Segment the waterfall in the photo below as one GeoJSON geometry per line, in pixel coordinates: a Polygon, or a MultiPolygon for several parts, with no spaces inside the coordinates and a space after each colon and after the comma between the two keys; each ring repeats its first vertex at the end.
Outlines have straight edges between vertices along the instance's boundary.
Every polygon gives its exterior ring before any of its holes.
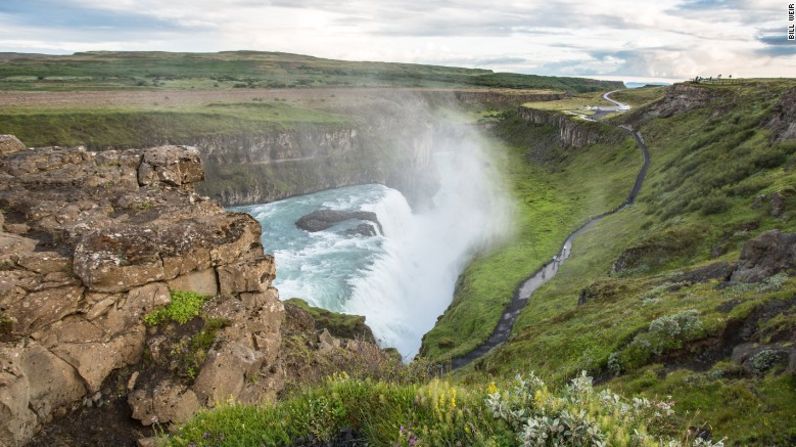
{"type": "Polygon", "coordinates": [[[263,242],[265,249],[276,256],[277,274],[275,284],[282,298],[300,297],[316,306],[339,312],[363,315],[382,346],[396,347],[406,360],[417,353],[423,335],[432,328],[437,318],[451,302],[457,278],[474,254],[508,233],[509,207],[503,191],[492,172],[493,167],[478,136],[459,133],[455,136],[435,138],[433,161],[441,179],[440,189],[434,194],[432,205],[414,213],[400,191],[380,185],[365,185],[334,189],[266,204],[240,208],[256,217],[263,227],[263,242]],[[321,208],[371,211],[376,213],[384,231],[383,235],[367,237],[346,235],[345,230],[358,222],[344,222],[324,231],[309,233],[295,227],[295,221],[302,216],[321,208]]]}
{"type": "Polygon", "coordinates": [[[499,188],[487,173],[489,166],[475,143],[463,143],[450,150],[436,151],[434,160],[440,172],[442,181],[440,189],[434,197],[434,205],[423,212],[412,214],[406,201],[397,190],[388,190],[383,200],[365,209],[376,212],[385,230],[385,238],[381,252],[363,274],[351,279],[352,295],[345,307],[346,312],[364,315],[383,346],[394,346],[406,359],[417,353],[423,335],[432,328],[438,316],[442,314],[452,299],[457,278],[475,252],[505,235],[508,229],[508,207],[499,188]]]}

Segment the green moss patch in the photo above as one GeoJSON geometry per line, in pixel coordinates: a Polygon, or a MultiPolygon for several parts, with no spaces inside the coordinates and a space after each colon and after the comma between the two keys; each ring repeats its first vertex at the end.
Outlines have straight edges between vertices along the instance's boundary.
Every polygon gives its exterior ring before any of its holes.
{"type": "Polygon", "coordinates": [[[167,322],[174,322],[180,324],[185,324],[200,315],[203,305],[208,298],[202,295],[193,292],[183,291],[171,291],[171,301],[167,306],[153,311],[144,316],[144,322],[150,326],[155,326],[167,322]]]}

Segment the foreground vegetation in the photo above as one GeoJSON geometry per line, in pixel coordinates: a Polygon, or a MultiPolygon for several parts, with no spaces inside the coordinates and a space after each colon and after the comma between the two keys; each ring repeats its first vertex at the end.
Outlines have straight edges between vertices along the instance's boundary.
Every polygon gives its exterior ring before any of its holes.
{"type": "Polygon", "coordinates": [[[197,446],[366,445],[425,446],[461,445],[474,446],[650,446],[722,446],[721,441],[713,443],[672,425],[672,402],[641,399],[628,400],[607,390],[598,392],[592,387],[591,378],[582,375],[560,390],[552,390],[533,374],[511,380],[474,387],[461,387],[438,379],[424,384],[399,384],[367,380],[353,380],[344,375],[333,376],[324,385],[304,391],[276,405],[254,406],[230,405],[200,414],[173,435],[160,441],[165,445],[177,447],[197,446]]]}

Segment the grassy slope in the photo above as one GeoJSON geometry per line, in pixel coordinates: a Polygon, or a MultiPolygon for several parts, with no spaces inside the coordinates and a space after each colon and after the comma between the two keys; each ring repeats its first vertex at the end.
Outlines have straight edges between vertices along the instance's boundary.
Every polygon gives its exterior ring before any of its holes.
{"type": "Polygon", "coordinates": [[[423,355],[438,361],[443,361],[471,350],[489,335],[497,323],[504,305],[509,301],[518,285],[557,253],[567,234],[576,228],[591,216],[599,214],[620,204],[626,197],[641,161],[638,151],[630,138],[615,147],[600,145],[583,150],[552,148],[564,159],[547,168],[527,161],[523,145],[529,141],[554,141],[557,130],[550,128],[538,128],[532,136],[526,133],[527,123],[516,118],[502,122],[500,132],[513,136],[513,144],[499,145],[494,149],[507,154],[503,168],[516,202],[516,235],[502,246],[472,262],[463,274],[454,301],[432,330],[424,338],[423,355]]]}
{"type": "MultiPolygon", "coordinates": [[[[643,392],[649,395],[672,395],[683,417],[711,424],[715,433],[743,445],[791,442],[796,434],[796,385],[792,375],[738,375],[738,367],[721,361],[708,371],[691,371],[628,344],[638,332],[643,334],[653,319],[691,309],[698,310],[702,328],[687,339],[676,339],[668,349],[697,350],[698,340],[715,340],[731,321],[743,318],[762,302],[794,296],[796,280],[789,279],[773,288],[743,287],[716,288],[716,281],[672,286],[676,272],[722,260],[736,260],[743,242],[768,228],[796,231],[796,219],[791,213],[779,218],[771,217],[767,206],[752,207],[755,195],[781,191],[793,207],[795,144],[787,143],[772,144],[761,122],[788,83],[725,87],[729,96],[712,106],[648,122],[641,128],[652,154],[652,166],[637,205],[607,218],[575,240],[572,257],[563,265],[557,277],[537,292],[516,323],[514,337],[504,346],[459,375],[466,381],[486,381],[484,375],[508,376],[529,368],[558,383],[584,369],[604,375],[610,356],[614,354],[623,373],[609,383],[629,393],[643,392]],[[644,254],[633,270],[611,274],[613,262],[630,246],[664,247],[644,254]],[[585,288],[598,291],[596,300],[579,307],[578,298],[585,288]],[[717,307],[732,300],[741,303],[726,314],[717,307]],[[722,115],[713,114],[715,108],[730,108],[722,115]]],[[[785,315],[767,325],[786,331],[796,328],[794,317],[785,315]]]]}
{"type": "Polygon", "coordinates": [[[551,101],[534,102],[523,104],[527,107],[544,110],[550,110],[566,112],[567,111],[582,113],[586,115],[590,115],[594,112],[586,108],[592,106],[612,106],[613,104],[603,99],[601,95],[605,92],[591,92],[589,93],[581,93],[575,94],[568,98],[563,100],[551,101]]]}
{"type": "Polygon", "coordinates": [[[198,414],[192,420],[169,435],[161,437],[159,445],[176,447],[336,445],[412,446],[472,446],[506,447],[518,445],[604,445],[614,447],[657,447],[661,445],[680,447],[692,444],[688,438],[668,439],[661,435],[661,428],[672,425],[671,415],[661,415],[660,404],[667,408],[670,404],[654,401],[638,404],[616,395],[598,393],[589,382],[580,381],[564,389],[551,389],[538,379],[526,376],[525,382],[516,380],[464,387],[438,380],[420,384],[351,379],[340,373],[319,386],[306,388],[279,403],[254,406],[227,404],[198,414]],[[540,424],[537,433],[526,432],[523,425],[530,419],[540,424]],[[517,440],[528,437],[524,443],[517,440]]]}
{"type": "Polygon", "coordinates": [[[630,89],[617,91],[611,95],[611,98],[624,103],[628,104],[632,107],[636,108],[659,99],[664,96],[665,88],[663,87],[641,87],[643,88],[630,89]]]}
{"type": "Polygon", "coordinates": [[[348,86],[476,87],[503,88],[536,88],[572,91],[591,91],[618,87],[621,83],[572,78],[562,78],[506,73],[495,73],[488,70],[414,64],[340,61],[286,53],[260,52],[199,53],[131,52],[103,52],[79,53],[69,56],[48,56],[36,55],[32,57],[0,58],[0,90],[49,90],[159,88],[197,89],[220,88],[348,86]]]}

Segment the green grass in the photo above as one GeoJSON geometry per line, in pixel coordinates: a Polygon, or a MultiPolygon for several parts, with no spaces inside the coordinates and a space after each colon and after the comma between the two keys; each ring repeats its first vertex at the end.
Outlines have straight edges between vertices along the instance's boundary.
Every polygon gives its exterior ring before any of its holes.
{"type": "Polygon", "coordinates": [[[593,93],[579,93],[560,100],[533,102],[523,104],[524,107],[534,108],[544,110],[551,110],[565,112],[576,112],[580,114],[589,115],[593,114],[594,112],[586,108],[590,106],[603,106],[608,107],[614,105],[602,98],[603,92],[595,92],[593,93]]]}
{"type": "MultiPolygon", "coordinates": [[[[628,139],[616,146],[596,145],[584,151],[576,151],[553,148],[563,159],[546,166],[528,162],[526,148],[501,144],[493,140],[494,151],[504,156],[498,169],[503,173],[516,206],[515,213],[516,230],[513,236],[501,246],[476,258],[463,273],[453,301],[436,325],[424,338],[422,354],[436,361],[443,361],[468,352],[486,339],[496,325],[503,308],[513,295],[519,284],[557,253],[567,235],[589,218],[618,206],[626,198],[641,162],[641,157],[632,140],[628,139]]],[[[510,114],[497,132],[516,142],[526,139],[548,142],[557,130],[550,128],[533,128],[510,114]]]]}
{"type": "MultiPolygon", "coordinates": [[[[640,127],[653,157],[649,173],[637,204],[601,221],[575,239],[571,258],[564,263],[556,277],[537,291],[519,317],[510,342],[455,375],[465,383],[479,383],[491,377],[509,377],[519,370],[533,369],[554,383],[562,383],[584,369],[609,379],[617,371],[621,376],[608,382],[630,393],[640,392],[649,396],[673,394],[694,424],[710,423],[716,436],[729,436],[736,445],[782,445],[793,440],[792,419],[796,411],[792,374],[711,379],[714,373],[654,367],[672,353],[692,357],[713,340],[718,340],[731,321],[738,321],[769,301],[791,298],[796,292],[796,281],[785,276],[760,285],[720,287],[717,280],[700,283],[678,283],[678,273],[717,262],[737,260],[743,243],[763,231],[776,228],[789,232],[796,231],[796,217],[790,211],[779,217],[772,216],[767,200],[755,201],[760,194],[782,193],[789,211],[795,203],[794,146],[792,142],[772,143],[763,123],[780,94],[794,83],[760,83],[738,86],[709,86],[726,95],[717,98],[706,108],[648,121],[640,127]],[[699,325],[696,331],[657,333],[652,322],[694,309],[699,325]],[[735,301],[741,303],[727,314],[718,306],[735,301]],[[623,258],[626,268],[615,271],[615,261],[623,258]],[[584,290],[590,301],[577,304],[584,290]],[[726,111],[720,116],[713,112],[718,108],[726,111]]],[[[763,341],[773,333],[787,333],[796,327],[791,313],[761,323],[760,336],[763,341]]],[[[586,178],[601,165],[592,158],[593,165],[582,165],[565,179],[586,178]]],[[[576,182],[585,190],[592,190],[588,183],[576,182]]],[[[482,291],[474,302],[490,296],[482,291]]],[[[553,185],[561,189],[563,178],[553,185]]],[[[444,359],[444,350],[436,355],[444,359]]]]}
{"type": "Polygon", "coordinates": [[[271,103],[222,103],[203,106],[174,108],[159,106],[120,109],[110,108],[83,109],[79,108],[29,110],[22,108],[0,110],[0,133],[15,135],[27,145],[35,147],[53,145],[69,146],[84,145],[92,149],[138,147],[168,142],[189,144],[201,138],[216,135],[232,135],[262,133],[271,130],[288,129],[300,126],[329,126],[334,127],[351,123],[346,118],[336,114],[275,102],[271,103]]]}
{"type": "Polygon", "coordinates": [[[329,380],[324,386],[305,390],[296,396],[274,406],[253,406],[233,405],[200,414],[171,437],[168,446],[200,446],[223,445],[227,446],[292,445],[295,440],[308,437],[327,443],[333,441],[342,429],[349,428],[355,430],[375,445],[407,445],[401,442],[402,428],[420,433],[427,438],[473,440],[483,429],[493,432],[502,428],[498,426],[494,428],[485,423],[488,417],[482,397],[484,392],[477,393],[455,388],[444,382],[433,382],[427,385],[397,385],[392,383],[350,380],[344,376],[329,380]],[[479,433],[465,433],[466,422],[478,424],[479,433]]]}
{"type": "Polygon", "coordinates": [[[30,90],[69,91],[91,89],[193,89],[284,88],[336,86],[347,87],[378,86],[433,87],[463,87],[549,89],[572,91],[593,91],[619,87],[622,83],[576,78],[567,78],[504,73],[495,73],[489,70],[415,64],[341,61],[286,53],[239,51],[214,53],[118,52],[99,52],[79,53],[67,56],[44,56],[26,57],[22,55],[0,59],[0,90],[30,90]]]}
{"type": "Polygon", "coordinates": [[[311,306],[305,301],[299,298],[292,298],[284,301],[285,304],[296,306],[309,314],[315,320],[317,327],[328,329],[331,334],[338,337],[353,339],[364,336],[372,338],[372,334],[369,328],[366,326],[365,317],[357,315],[351,315],[333,312],[320,308],[311,306]]]}
{"type": "Polygon", "coordinates": [[[793,408],[796,397],[796,380],[793,375],[771,375],[750,379],[741,379],[725,376],[722,367],[728,365],[718,365],[704,374],[683,369],[668,373],[663,380],[660,375],[662,365],[652,365],[611,382],[612,387],[626,394],[642,394],[650,396],[672,396],[682,422],[709,420],[715,433],[725,436],[732,441],[727,445],[791,445],[796,435],[796,413],[793,408]]]}
{"type": "Polygon", "coordinates": [[[207,297],[201,295],[193,292],[183,291],[173,291],[171,294],[171,302],[164,307],[153,311],[144,316],[144,322],[150,326],[155,326],[167,322],[175,322],[179,324],[184,324],[196,317],[200,314],[207,297]]]}
{"type": "Polygon", "coordinates": [[[551,389],[531,374],[513,380],[479,386],[461,387],[438,379],[422,385],[350,379],[343,375],[333,377],[320,386],[308,389],[274,405],[251,406],[230,404],[199,414],[171,435],[161,438],[161,445],[176,447],[195,446],[285,446],[301,444],[334,445],[342,432],[352,433],[360,442],[382,446],[502,446],[539,445],[596,445],[654,447],[665,445],[680,447],[693,444],[681,426],[677,427],[671,421],[668,401],[631,401],[609,392],[598,393],[587,378],[580,378],[564,389],[551,389]],[[532,423],[537,429],[535,433],[524,428],[532,423]],[[665,430],[674,433],[675,439],[665,435],[665,430]]]}
{"type": "Polygon", "coordinates": [[[665,87],[644,87],[640,88],[619,90],[611,95],[612,99],[625,103],[634,108],[639,107],[662,98],[665,92],[665,87]]]}

